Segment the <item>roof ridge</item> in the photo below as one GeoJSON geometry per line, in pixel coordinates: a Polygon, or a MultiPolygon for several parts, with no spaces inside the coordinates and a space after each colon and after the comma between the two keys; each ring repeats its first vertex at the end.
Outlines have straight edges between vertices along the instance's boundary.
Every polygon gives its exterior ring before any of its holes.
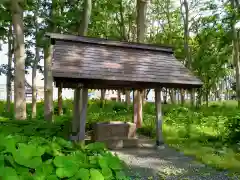
{"type": "Polygon", "coordinates": [[[171,47],[163,46],[159,46],[154,44],[140,43],[124,41],[120,41],[112,40],[104,38],[100,38],[85,36],[79,36],[67,34],[53,33],[46,33],[45,36],[55,40],[65,41],[69,41],[86,43],[103,45],[110,46],[114,46],[126,48],[131,48],[138,49],[155,51],[159,51],[169,53],[173,53],[173,48],[171,47]]]}

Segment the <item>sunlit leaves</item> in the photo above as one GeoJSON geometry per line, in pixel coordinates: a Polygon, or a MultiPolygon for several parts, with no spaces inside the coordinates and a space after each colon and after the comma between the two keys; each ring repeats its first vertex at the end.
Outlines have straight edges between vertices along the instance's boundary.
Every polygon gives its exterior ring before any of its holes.
{"type": "Polygon", "coordinates": [[[220,79],[226,76],[227,70],[225,65],[228,64],[230,58],[231,52],[229,46],[230,42],[232,42],[228,40],[228,30],[223,27],[219,22],[215,15],[212,17],[204,17],[201,22],[205,24],[204,25],[199,33],[196,37],[195,40],[193,56],[193,60],[192,66],[198,76],[200,76],[204,83],[204,87],[209,91],[220,79]]]}

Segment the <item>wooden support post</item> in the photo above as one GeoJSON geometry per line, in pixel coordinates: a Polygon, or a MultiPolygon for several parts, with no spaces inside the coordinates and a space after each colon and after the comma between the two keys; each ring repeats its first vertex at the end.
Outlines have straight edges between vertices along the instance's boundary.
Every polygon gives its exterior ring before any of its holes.
{"type": "Polygon", "coordinates": [[[85,136],[86,119],[87,113],[88,96],[88,90],[87,88],[83,88],[82,91],[82,105],[80,117],[80,121],[79,134],[79,141],[80,141],[84,142],[85,136]]]}
{"type": "Polygon", "coordinates": [[[58,87],[58,115],[62,115],[63,114],[62,103],[62,91],[63,85],[61,82],[60,87],[58,87]]]}
{"type": "MultiPolygon", "coordinates": [[[[79,108],[80,114],[82,110],[83,98],[82,97],[83,89],[80,89],[80,100],[79,104],[80,103],[79,108]]],[[[76,127],[79,127],[80,121],[78,121],[78,126],[76,127]]]]}
{"type": "Polygon", "coordinates": [[[137,100],[138,92],[139,91],[135,90],[133,92],[133,113],[134,111],[133,118],[133,122],[136,123],[137,122],[138,114],[138,105],[137,100]]]}
{"type": "Polygon", "coordinates": [[[138,94],[137,99],[138,100],[137,103],[138,107],[137,105],[137,121],[136,126],[137,128],[141,128],[142,126],[142,113],[143,99],[143,91],[141,90],[142,91],[138,91],[137,94],[138,94]]]}
{"type": "Polygon", "coordinates": [[[79,130],[78,130],[80,118],[80,94],[81,90],[79,87],[75,89],[74,94],[74,110],[73,114],[72,129],[71,128],[72,136],[72,140],[77,140],[77,135],[79,130]]]}
{"type": "Polygon", "coordinates": [[[162,117],[161,100],[161,88],[156,88],[155,91],[155,98],[156,114],[156,145],[159,146],[162,144],[163,144],[163,140],[162,125],[162,117]]]}

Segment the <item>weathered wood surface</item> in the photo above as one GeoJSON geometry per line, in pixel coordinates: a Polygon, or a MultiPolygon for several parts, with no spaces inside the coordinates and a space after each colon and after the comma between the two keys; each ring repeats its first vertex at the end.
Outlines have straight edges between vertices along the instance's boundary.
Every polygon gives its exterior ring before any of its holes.
{"type": "Polygon", "coordinates": [[[119,41],[109,40],[102,38],[95,38],[83,36],[79,36],[63,34],[53,33],[46,33],[45,37],[46,36],[52,38],[54,42],[54,40],[60,40],[74,42],[81,42],[85,43],[102,45],[107,46],[122,47],[127,48],[131,48],[156,51],[172,52],[172,48],[169,46],[162,46],[150,44],[146,44],[133,42],[129,42],[119,41]]]}
{"type": "Polygon", "coordinates": [[[72,136],[77,136],[78,132],[79,134],[80,120],[81,110],[80,105],[81,107],[80,102],[81,99],[80,96],[81,89],[80,88],[76,88],[76,90],[74,92],[74,106],[73,117],[72,126],[71,133],[72,131],[72,136]]]}
{"type": "Polygon", "coordinates": [[[82,104],[80,116],[80,120],[79,135],[79,140],[82,141],[85,139],[85,130],[86,124],[87,112],[88,96],[88,90],[87,88],[83,88],[82,93],[82,104]]]}
{"type": "Polygon", "coordinates": [[[156,83],[159,85],[163,84],[166,86],[174,84],[178,87],[183,84],[197,87],[201,86],[202,82],[198,78],[194,77],[190,71],[179,61],[175,59],[172,52],[167,48],[159,48],[152,46],[138,44],[134,46],[127,46],[127,43],[118,43],[116,46],[116,42],[112,43],[108,40],[95,40],[94,42],[92,37],[89,41],[83,40],[81,42],[82,36],[79,41],[73,38],[69,41],[65,41],[57,39],[54,50],[53,63],[53,74],[54,78],[74,78],[80,80],[86,79],[95,80],[116,81],[120,83],[123,81],[129,82],[146,83],[156,83]]]}
{"type": "Polygon", "coordinates": [[[163,139],[162,122],[162,115],[161,94],[161,90],[160,88],[156,88],[155,91],[155,98],[156,114],[156,145],[158,146],[162,144],[163,144],[163,139]]]}

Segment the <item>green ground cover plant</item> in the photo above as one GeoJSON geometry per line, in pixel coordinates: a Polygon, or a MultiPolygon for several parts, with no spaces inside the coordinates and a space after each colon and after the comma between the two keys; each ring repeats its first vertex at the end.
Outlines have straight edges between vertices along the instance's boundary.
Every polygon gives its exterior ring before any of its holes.
{"type": "MultiPolygon", "coordinates": [[[[66,114],[60,118],[56,117],[56,123],[51,123],[47,122],[40,118],[40,114],[39,113],[37,120],[19,121],[12,120],[9,114],[10,118],[5,117],[7,115],[2,109],[5,103],[1,103],[0,134],[0,180],[56,180],[60,179],[81,180],[124,180],[129,178],[124,173],[124,164],[119,158],[108,151],[102,143],[91,143],[81,148],[79,145],[66,140],[68,136],[69,119],[66,114]]],[[[42,105],[40,102],[39,107],[40,111],[42,105]]]]}
{"type": "MultiPolygon", "coordinates": [[[[208,107],[203,106],[198,109],[192,108],[187,105],[183,107],[169,104],[163,105],[164,125],[163,123],[164,138],[166,143],[184,153],[195,157],[200,161],[219,169],[225,169],[230,171],[239,173],[240,169],[240,112],[236,107],[235,103],[230,101],[229,102],[213,103],[208,107]]],[[[20,143],[31,144],[31,138],[35,138],[40,139],[39,142],[45,144],[40,140],[47,139],[49,144],[54,143],[59,138],[68,144],[69,142],[63,139],[68,138],[70,122],[72,118],[72,110],[73,104],[72,100],[64,100],[63,107],[64,114],[61,116],[57,116],[57,105],[55,102],[55,123],[51,124],[47,124],[44,120],[43,115],[43,102],[38,103],[38,112],[36,120],[31,120],[31,105],[28,104],[29,121],[20,122],[13,120],[13,114],[6,114],[4,111],[4,102],[0,103],[1,126],[0,128],[1,134],[8,138],[13,136],[20,143]]],[[[133,112],[132,104],[128,107],[123,103],[110,101],[106,101],[102,109],[99,101],[95,100],[91,100],[88,104],[87,126],[87,130],[91,130],[92,124],[96,122],[109,121],[113,120],[120,121],[131,121],[133,112]]],[[[138,133],[154,138],[156,133],[155,130],[155,108],[153,103],[146,103],[143,108],[143,127],[138,129],[138,133]]],[[[72,152],[65,151],[65,147],[61,146],[64,150],[64,156],[72,158],[72,152]]],[[[51,165],[55,168],[54,171],[56,177],[56,169],[60,168],[54,164],[54,156],[52,156],[51,165]]],[[[75,149],[74,152],[82,151],[86,155],[86,150],[75,149]]],[[[3,154],[6,156],[12,153],[5,150],[3,154]]],[[[99,164],[97,169],[100,173],[101,169],[99,164]]],[[[116,175],[112,169],[113,179],[116,175]]],[[[91,168],[86,168],[90,174],[91,168]]],[[[13,153],[10,157],[14,158],[13,153]]]]}

